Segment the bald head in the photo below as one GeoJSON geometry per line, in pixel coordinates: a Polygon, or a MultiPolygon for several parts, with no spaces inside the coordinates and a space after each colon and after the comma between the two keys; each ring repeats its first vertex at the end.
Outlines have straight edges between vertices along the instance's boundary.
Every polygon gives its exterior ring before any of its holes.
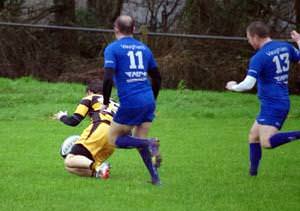
{"type": "Polygon", "coordinates": [[[125,15],[121,15],[115,20],[114,25],[119,31],[121,33],[125,35],[129,35],[133,34],[134,28],[135,23],[134,22],[133,18],[129,16],[125,15]]]}

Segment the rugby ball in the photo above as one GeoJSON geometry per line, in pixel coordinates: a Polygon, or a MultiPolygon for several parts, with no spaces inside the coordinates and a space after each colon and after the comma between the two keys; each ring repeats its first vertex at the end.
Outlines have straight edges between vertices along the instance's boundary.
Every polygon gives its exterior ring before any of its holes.
{"type": "Polygon", "coordinates": [[[69,154],[73,146],[78,139],[79,141],[80,136],[78,135],[72,135],[68,137],[63,141],[63,142],[60,148],[60,155],[64,158],[69,154]]]}

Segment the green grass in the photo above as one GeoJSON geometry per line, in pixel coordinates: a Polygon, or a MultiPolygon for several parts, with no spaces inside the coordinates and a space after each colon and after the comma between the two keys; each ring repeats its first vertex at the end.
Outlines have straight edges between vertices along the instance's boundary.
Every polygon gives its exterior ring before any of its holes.
{"type": "MultiPolygon", "coordinates": [[[[85,87],[79,84],[49,83],[36,81],[30,78],[14,80],[0,78],[0,132],[1,136],[0,147],[0,210],[147,210],[152,211],[185,210],[189,211],[234,210],[240,211],[267,210],[300,210],[300,142],[295,142],[273,150],[264,150],[260,172],[258,178],[249,178],[248,173],[248,153],[247,134],[258,110],[258,103],[255,95],[224,92],[163,90],[160,94],[158,102],[157,117],[149,135],[160,137],[164,162],[160,172],[163,185],[158,188],[146,183],[149,176],[138,155],[134,150],[117,150],[110,160],[113,167],[111,178],[105,181],[71,175],[64,171],[63,162],[58,152],[63,139],[70,135],[79,134],[87,126],[88,120],[75,128],[69,127],[51,119],[51,115],[59,110],[68,110],[71,114],[84,93],[85,87]]],[[[292,95],[292,109],[283,130],[299,130],[300,104],[300,97],[292,95]]]]}

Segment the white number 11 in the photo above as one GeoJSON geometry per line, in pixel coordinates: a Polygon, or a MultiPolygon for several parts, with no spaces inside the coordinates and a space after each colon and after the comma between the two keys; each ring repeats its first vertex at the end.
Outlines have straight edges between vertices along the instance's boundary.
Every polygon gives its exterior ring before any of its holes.
{"type": "Polygon", "coordinates": [[[129,68],[132,69],[144,69],[143,60],[143,55],[142,51],[137,51],[134,55],[134,51],[130,51],[127,53],[127,57],[128,55],[130,60],[130,64],[129,68]],[[137,67],[135,57],[137,57],[138,61],[138,65],[137,67]]]}

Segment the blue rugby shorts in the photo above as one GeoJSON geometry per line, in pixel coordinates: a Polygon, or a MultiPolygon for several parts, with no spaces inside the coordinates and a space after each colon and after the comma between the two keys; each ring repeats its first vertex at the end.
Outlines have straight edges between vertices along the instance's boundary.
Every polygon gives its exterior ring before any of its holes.
{"type": "Polygon", "coordinates": [[[139,125],[140,125],[145,122],[152,122],[155,116],[154,111],[155,113],[155,104],[149,104],[142,107],[132,108],[125,108],[121,106],[119,108],[117,112],[114,117],[114,121],[120,124],[129,125],[134,125],[132,126],[139,125]]]}
{"type": "Polygon", "coordinates": [[[266,106],[261,106],[260,108],[260,112],[256,118],[256,120],[259,124],[264,125],[268,125],[276,127],[279,131],[283,125],[284,122],[287,117],[289,111],[289,107],[285,108],[277,108],[266,106]]]}

